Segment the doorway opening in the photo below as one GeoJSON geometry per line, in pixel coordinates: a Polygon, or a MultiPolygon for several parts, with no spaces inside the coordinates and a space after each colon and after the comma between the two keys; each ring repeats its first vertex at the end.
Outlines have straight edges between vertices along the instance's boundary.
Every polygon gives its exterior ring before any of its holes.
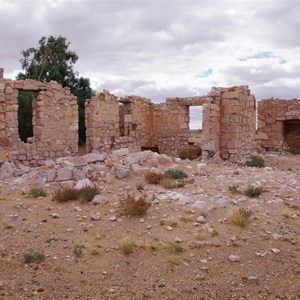
{"type": "Polygon", "coordinates": [[[33,102],[34,96],[33,92],[19,90],[18,95],[18,130],[19,136],[22,141],[26,143],[28,138],[33,137],[33,102]]]}

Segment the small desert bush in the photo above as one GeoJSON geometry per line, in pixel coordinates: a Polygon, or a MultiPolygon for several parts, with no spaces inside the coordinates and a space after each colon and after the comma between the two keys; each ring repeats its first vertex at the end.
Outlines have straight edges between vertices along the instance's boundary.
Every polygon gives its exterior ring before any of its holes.
{"type": "Polygon", "coordinates": [[[150,207],[152,203],[147,201],[145,195],[140,195],[136,197],[135,195],[128,193],[120,202],[121,215],[134,216],[140,216],[145,214],[150,207]]]}
{"type": "Polygon", "coordinates": [[[143,191],[144,189],[144,185],[143,185],[139,183],[136,185],[137,192],[138,191],[143,191]]]}
{"type": "Polygon", "coordinates": [[[167,189],[171,189],[179,187],[179,182],[178,182],[170,177],[166,176],[163,176],[160,181],[159,184],[163,187],[167,189]]]}
{"type": "Polygon", "coordinates": [[[300,153],[300,147],[290,147],[288,151],[290,153],[294,155],[299,155],[300,153]]]}
{"type": "Polygon", "coordinates": [[[200,156],[202,154],[202,150],[201,147],[195,147],[191,148],[183,149],[184,150],[180,151],[178,155],[180,159],[185,160],[183,159],[188,159],[193,160],[200,156]]]}
{"type": "Polygon", "coordinates": [[[126,236],[119,240],[119,244],[121,251],[122,249],[123,254],[128,255],[133,252],[134,246],[135,248],[135,243],[130,237],[126,236]]]}
{"type": "Polygon", "coordinates": [[[179,262],[178,257],[176,257],[173,255],[167,257],[167,262],[172,265],[179,265],[179,262]]]}
{"type": "Polygon", "coordinates": [[[4,225],[4,229],[9,230],[7,229],[12,229],[13,227],[13,225],[9,223],[5,223],[4,225]]]}
{"type": "Polygon", "coordinates": [[[263,168],[265,167],[265,163],[264,160],[260,159],[252,159],[252,160],[247,162],[245,165],[249,167],[254,167],[263,168]]]}
{"type": "Polygon", "coordinates": [[[261,187],[249,186],[244,192],[245,195],[251,198],[259,197],[262,194],[263,190],[261,187]]]}
{"type": "Polygon", "coordinates": [[[45,197],[47,195],[46,190],[41,187],[33,187],[29,190],[28,194],[29,196],[34,198],[41,197],[45,197]]]}
{"type": "Polygon", "coordinates": [[[181,170],[175,169],[170,169],[166,171],[165,172],[164,174],[169,177],[175,179],[181,179],[186,178],[189,176],[186,173],[181,170]]]}
{"type": "Polygon", "coordinates": [[[23,259],[26,264],[32,263],[34,262],[39,263],[44,261],[45,259],[45,254],[42,252],[37,251],[37,252],[30,251],[23,254],[23,259]]]}
{"type": "Polygon", "coordinates": [[[94,187],[87,186],[80,190],[79,196],[82,203],[83,202],[91,202],[95,196],[99,194],[99,190],[98,189],[94,187]]]}
{"type": "Polygon", "coordinates": [[[292,215],[290,211],[288,210],[283,210],[281,214],[282,216],[288,219],[291,219],[292,217],[292,215]]]}
{"type": "Polygon", "coordinates": [[[182,245],[178,243],[174,242],[170,242],[168,245],[168,249],[171,250],[169,251],[176,254],[184,252],[184,249],[182,245]]]}
{"type": "Polygon", "coordinates": [[[55,190],[53,194],[53,200],[60,202],[64,202],[78,200],[80,195],[80,190],[79,190],[75,188],[61,188],[56,190],[55,190]]]}
{"type": "Polygon", "coordinates": [[[240,194],[240,191],[238,190],[239,186],[238,184],[233,184],[229,186],[228,189],[232,194],[240,194]]]}
{"type": "Polygon", "coordinates": [[[233,223],[243,228],[250,222],[251,217],[253,213],[250,209],[240,208],[236,209],[234,209],[231,213],[230,218],[233,223]]]}
{"type": "Polygon", "coordinates": [[[145,174],[145,178],[147,182],[147,183],[152,184],[159,184],[160,180],[161,180],[162,176],[163,175],[159,174],[153,172],[149,172],[145,174]]]}
{"type": "Polygon", "coordinates": [[[75,244],[73,248],[73,254],[77,257],[81,257],[83,254],[83,250],[85,247],[84,245],[80,244],[75,244]]]}

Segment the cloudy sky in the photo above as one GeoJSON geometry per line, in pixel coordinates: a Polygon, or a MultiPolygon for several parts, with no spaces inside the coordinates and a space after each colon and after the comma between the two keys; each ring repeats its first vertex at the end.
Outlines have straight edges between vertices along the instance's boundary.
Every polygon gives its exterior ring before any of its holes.
{"type": "Polygon", "coordinates": [[[20,68],[21,51],[38,45],[38,40],[43,36],[64,36],[71,44],[70,49],[78,53],[79,59],[75,66],[81,76],[90,77],[93,88],[99,91],[106,89],[118,95],[131,94],[148,97],[156,101],[163,101],[166,97],[204,95],[214,86],[249,85],[257,99],[269,97],[300,98],[300,0],[264,0],[254,1],[238,0],[234,1],[220,0],[106,0],[41,0],[37,1],[23,0],[0,0],[0,26],[1,30],[0,65],[5,68],[5,77],[14,78],[20,68]]]}

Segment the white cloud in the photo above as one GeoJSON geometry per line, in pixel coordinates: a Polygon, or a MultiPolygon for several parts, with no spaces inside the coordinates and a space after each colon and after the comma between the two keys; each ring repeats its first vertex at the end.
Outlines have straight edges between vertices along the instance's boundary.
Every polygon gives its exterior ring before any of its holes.
{"type": "Polygon", "coordinates": [[[5,69],[5,75],[15,76],[20,67],[21,51],[38,44],[38,40],[43,36],[61,35],[71,42],[70,48],[80,55],[75,67],[82,76],[89,77],[95,89],[108,89],[117,94],[135,94],[151,98],[156,101],[160,101],[167,97],[202,95],[207,93],[212,85],[229,85],[248,84],[258,99],[266,96],[300,97],[299,66],[300,41],[298,37],[300,2],[272,0],[259,1],[225,0],[200,1],[166,0],[144,1],[90,1],[76,0],[18,1],[0,0],[0,27],[6,29],[1,31],[0,63],[5,69]],[[264,57],[254,57],[260,53],[272,53],[264,57]]]}

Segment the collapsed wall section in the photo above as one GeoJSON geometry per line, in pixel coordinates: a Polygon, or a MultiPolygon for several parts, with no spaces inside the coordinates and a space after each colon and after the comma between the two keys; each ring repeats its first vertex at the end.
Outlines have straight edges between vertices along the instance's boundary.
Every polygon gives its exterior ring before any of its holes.
{"type": "Polygon", "coordinates": [[[64,88],[56,82],[44,83],[32,80],[25,80],[15,81],[0,78],[0,158],[2,162],[8,160],[17,161],[35,166],[43,164],[45,159],[50,158],[56,158],[61,156],[74,154],[78,152],[78,110],[76,97],[71,94],[69,88],[64,88]],[[28,138],[26,142],[21,141],[18,129],[18,125],[23,126],[23,124],[18,124],[18,95],[19,91],[29,91],[34,94],[34,98],[32,102],[33,118],[32,116],[33,133],[33,137],[28,138]]]}
{"type": "Polygon", "coordinates": [[[287,100],[270,98],[272,99],[263,99],[258,102],[258,131],[257,136],[259,145],[267,150],[271,150],[280,151],[290,147],[300,147],[300,99],[295,99],[287,100]]]}

